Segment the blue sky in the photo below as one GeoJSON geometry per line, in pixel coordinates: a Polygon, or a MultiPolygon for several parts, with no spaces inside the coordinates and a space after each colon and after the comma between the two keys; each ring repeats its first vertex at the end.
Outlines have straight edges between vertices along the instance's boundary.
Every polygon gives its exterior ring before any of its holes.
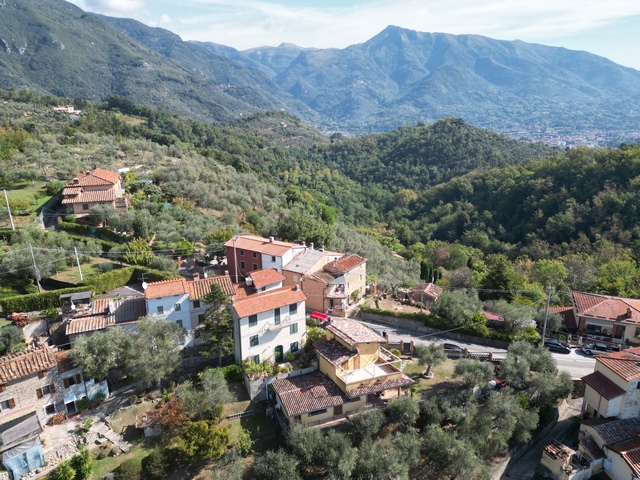
{"type": "Polygon", "coordinates": [[[340,48],[366,41],[390,24],[425,32],[440,32],[458,34],[477,34],[504,40],[519,40],[586,51],[606,57],[617,63],[640,70],[640,0],[436,0],[179,0],[70,0],[85,10],[109,15],[136,19],[148,25],[166,28],[187,40],[211,41],[240,49],[269,45],[275,46],[284,42],[293,43],[303,47],[340,48]]]}

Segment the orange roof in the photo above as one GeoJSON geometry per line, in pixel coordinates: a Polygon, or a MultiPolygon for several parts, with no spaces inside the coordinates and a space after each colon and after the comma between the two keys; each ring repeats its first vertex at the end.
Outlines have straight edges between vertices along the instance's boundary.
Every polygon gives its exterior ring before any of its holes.
{"type": "Polygon", "coordinates": [[[279,273],[275,269],[269,268],[271,269],[267,269],[256,271],[251,272],[249,276],[253,281],[256,288],[261,288],[285,280],[286,278],[285,276],[279,273]]]}
{"type": "Polygon", "coordinates": [[[66,335],[73,335],[100,330],[104,330],[108,327],[109,319],[107,315],[96,315],[94,316],[84,317],[72,319],[66,326],[66,335]]]}
{"type": "Polygon", "coordinates": [[[608,447],[621,455],[638,477],[640,474],[640,439],[636,438],[625,442],[610,446],[608,447]]]}
{"type": "Polygon", "coordinates": [[[47,370],[55,366],[56,363],[53,352],[50,347],[45,346],[39,348],[27,350],[17,354],[11,354],[0,358],[0,383],[5,383],[9,381],[20,379],[41,371],[47,370]]]}
{"type": "Polygon", "coordinates": [[[596,357],[596,361],[607,367],[626,381],[629,381],[640,377],[640,356],[631,352],[630,354],[629,350],[622,352],[617,352],[601,355],[596,357]]]}
{"type": "Polygon", "coordinates": [[[113,185],[117,183],[119,179],[119,173],[110,171],[101,168],[97,168],[92,171],[82,173],[66,184],[65,187],[84,186],[107,185],[113,185]]]}
{"type": "Polygon", "coordinates": [[[324,267],[326,270],[331,272],[336,271],[341,273],[345,273],[351,270],[364,263],[366,263],[366,259],[355,254],[351,254],[343,256],[339,259],[329,263],[324,267]]]}
{"type": "Polygon", "coordinates": [[[603,319],[611,321],[626,323],[640,323],[640,300],[589,293],[571,291],[571,295],[573,304],[579,317],[587,317],[603,319]]]}
{"type": "Polygon", "coordinates": [[[209,293],[211,289],[211,284],[215,283],[219,285],[224,293],[230,296],[236,293],[229,275],[206,278],[187,282],[184,278],[149,283],[145,291],[145,298],[150,299],[189,294],[190,300],[197,300],[203,297],[209,293]]]}
{"type": "Polygon", "coordinates": [[[286,417],[290,417],[343,404],[346,400],[344,393],[337,385],[321,372],[315,372],[309,374],[283,379],[273,381],[270,385],[279,397],[286,417]]]}
{"type": "Polygon", "coordinates": [[[269,239],[261,237],[249,235],[238,235],[225,243],[225,247],[234,247],[234,240],[236,249],[241,249],[253,252],[253,251],[270,255],[279,256],[283,255],[296,245],[291,243],[274,240],[270,242],[269,239]]]}
{"type": "Polygon", "coordinates": [[[91,203],[102,202],[109,202],[114,201],[116,197],[115,193],[112,188],[107,190],[85,191],[80,192],[76,196],[69,198],[63,198],[61,203],[64,204],[91,203]]]}
{"type": "Polygon", "coordinates": [[[149,283],[145,291],[145,299],[151,299],[162,298],[170,296],[184,295],[188,293],[187,281],[183,278],[175,279],[149,283]]]}
{"type": "Polygon", "coordinates": [[[235,290],[230,278],[228,275],[212,277],[192,281],[187,283],[189,290],[191,300],[198,300],[210,293],[212,284],[216,283],[227,296],[231,296],[235,294],[235,290]]]}
{"type": "Polygon", "coordinates": [[[76,368],[73,362],[71,354],[72,350],[65,350],[63,351],[59,351],[54,354],[56,361],[57,365],[58,373],[62,373],[76,368]]]}
{"type": "Polygon", "coordinates": [[[234,299],[233,308],[238,316],[241,318],[299,302],[306,301],[307,298],[301,290],[296,290],[296,287],[289,286],[241,297],[235,296],[234,299]]]}
{"type": "Polygon", "coordinates": [[[602,373],[597,371],[583,377],[581,378],[584,382],[595,390],[595,391],[606,399],[609,400],[619,397],[625,394],[625,390],[620,387],[602,373]]]}
{"type": "Polygon", "coordinates": [[[335,334],[351,346],[361,343],[381,343],[386,342],[384,338],[376,333],[371,329],[359,322],[354,320],[348,319],[332,318],[331,322],[326,327],[326,329],[335,334]]]}

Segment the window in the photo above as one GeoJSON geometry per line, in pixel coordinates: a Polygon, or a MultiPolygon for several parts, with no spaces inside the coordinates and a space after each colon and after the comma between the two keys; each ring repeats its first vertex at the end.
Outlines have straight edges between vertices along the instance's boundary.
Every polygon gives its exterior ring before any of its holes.
{"type": "Polygon", "coordinates": [[[257,257],[257,252],[252,252],[252,258],[256,259],[257,257]]]}
{"type": "Polygon", "coordinates": [[[253,264],[253,268],[254,272],[256,270],[258,270],[258,266],[257,264],[253,264]]]}
{"type": "Polygon", "coordinates": [[[55,404],[49,404],[44,407],[45,414],[50,415],[52,415],[56,413],[56,411],[55,404]]]}
{"type": "Polygon", "coordinates": [[[361,273],[359,276],[359,281],[362,281],[363,277],[363,276],[361,273]]]}
{"type": "Polygon", "coordinates": [[[181,320],[177,320],[176,323],[180,328],[183,328],[183,321],[181,320]]]}
{"type": "Polygon", "coordinates": [[[246,265],[244,261],[241,261],[240,264],[240,268],[244,270],[246,267],[246,265]]]}
{"type": "Polygon", "coordinates": [[[199,314],[197,317],[198,321],[198,325],[203,324],[205,321],[205,315],[203,314],[199,314]]]}
{"type": "Polygon", "coordinates": [[[281,318],[280,312],[280,308],[276,308],[274,311],[274,322],[276,325],[280,324],[281,318]]]}
{"type": "Polygon", "coordinates": [[[255,315],[251,315],[248,317],[248,321],[249,327],[251,327],[257,325],[257,314],[253,314],[255,315]]]}
{"type": "Polygon", "coordinates": [[[259,339],[258,335],[255,335],[250,337],[250,347],[258,346],[259,344],[259,339]]]}
{"type": "Polygon", "coordinates": [[[310,417],[319,415],[323,414],[327,412],[327,411],[326,407],[325,409],[318,410],[310,412],[308,415],[310,417]]]}
{"type": "Polygon", "coordinates": [[[157,314],[161,315],[164,314],[164,310],[163,306],[157,306],[157,314]]]}
{"type": "Polygon", "coordinates": [[[240,249],[239,252],[240,256],[244,256],[244,252],[245,253],[243,249],[240,249]]]}
{"type": "Polygon", "coordinates": [[[89,205],[87,204],[82,204],[82,209],[85,210],[89,210],[89,205]]]}
{"type": "Polygon", "coordinates": [[[290,350],[293,354],[294,353],[298,352],[299,348],[299,344],[298,342],[294,342],[290,344],[290,350]]]}
{"type": "Polygon", "coordinates": [[[253,356],[251,360],[253,363],[260,364],[260,356],[258,355],[254,355],[256,356],[253,356]]]}
{"type": "Polygon", "coordinates": [[[298,331],[298,324],[296,323],[294,323],[290,325],[290,334],[292,335],[297,333],[298,331]]]}
{"type": "Polygon", "coordinates": [[[276,256],[271,256],[271,262],[275,263],[276,261],[276,256]]]}
{"type": "Polygon", "coordinates": [[[193,300],[193,308],[195,309],[199,309],[200,307],[200,302],[199,300],[195,300],[194,302],[193,300]]]}
{"type": "Polygon", "coordinates": [[[181,311],[181,303],[176,303],[174,309],[176,311],[181,311]]]}
{"type": "Polygon", "coordinates": [[[289,307],[289,311],[290,315],[294,315],[297,314],[297,308],[298,306],[296,302],[295,304],[291,304],[289,307]]]}
{"type": "Polygon", "coordinates": [[[76,374],[75,376],[67,377],[63,379],[65,389],[66,388],[68,388],[73,385],[80,384],[82,379],[80,374],[76,374]]]}
{"type": "Polygon", "coordinates": [[[41,388],[36,389],[37,398],[42,398],[46,395],[49,395],[55,392],[55,385],[53,384],[48,384],[50,385],[46,385],[41,388]]]}
{"type": "Polygon", "coordinates": [[[11,409],[15,407],[15,400],[12,398],[1,402],[0,403],[0,408],[2,411],[11,409]]]}

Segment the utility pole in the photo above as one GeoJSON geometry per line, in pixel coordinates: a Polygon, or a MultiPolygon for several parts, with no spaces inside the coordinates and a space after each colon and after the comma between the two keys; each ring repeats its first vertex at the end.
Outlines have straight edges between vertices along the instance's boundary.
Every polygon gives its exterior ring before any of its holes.
{"type": "Polygon", "coordinates": [[[77,247],[74,247],[75,256],[78,268],[80,279],[80,281],[83,281],[83,276],[82,272],[81,267],[78,256],[77,247]]]}
{"type": "Polygon", "coordinates": [[[38,267],[37,267],[34,255],[32,245],[30,244],[29,246],[32,258],[33,263],[34,273],[39,293],[43,291],[42,290],[40,283],[40,273],[38,267]]]}
{"type": "Polygon", "coordinates": [[[13,219],[11,212],[7,194],[6,190],[3,190],[6,204],[9,216],[11,227],[12,230],[15,230],[15,227],[13,219]]]}
{"type": "Polygon", "coordinates": [[[552,290],[550,287],[547,291],[547,299],[545,312],[543,328],[542,335],[542,342],[544,346],[544,344],[546,333],[547,324],[549,309],[550,303],[550,299],[552,290]]]}

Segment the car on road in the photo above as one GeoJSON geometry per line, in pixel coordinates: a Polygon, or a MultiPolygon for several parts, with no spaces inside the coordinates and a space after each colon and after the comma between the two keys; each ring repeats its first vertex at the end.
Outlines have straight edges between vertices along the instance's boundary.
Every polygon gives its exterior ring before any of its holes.
{"type": "Polygon", "coordinates": [[[444,343],[443,346],[444,349],[448,351],[455,352],[459,352],[461,353],[465,350],[459,346],[455,344],[449,343],[444,343]]]}
{"type": "Polygon", "coordinates": [[[595,355],[608,353],[612,351],[606,344],[600,343],[591,343],[587,344],[583,344],[581,348],[582,352],[588,355],[595,355]]]}
{"type": "Polygon", "coordinates": [[[571,352],[571,348],[564,344],[563,344],[557,340],[552,339],[544,340],[544,347],[549,349],[549,351],[559,353],[568,354],[571,352]]]}

